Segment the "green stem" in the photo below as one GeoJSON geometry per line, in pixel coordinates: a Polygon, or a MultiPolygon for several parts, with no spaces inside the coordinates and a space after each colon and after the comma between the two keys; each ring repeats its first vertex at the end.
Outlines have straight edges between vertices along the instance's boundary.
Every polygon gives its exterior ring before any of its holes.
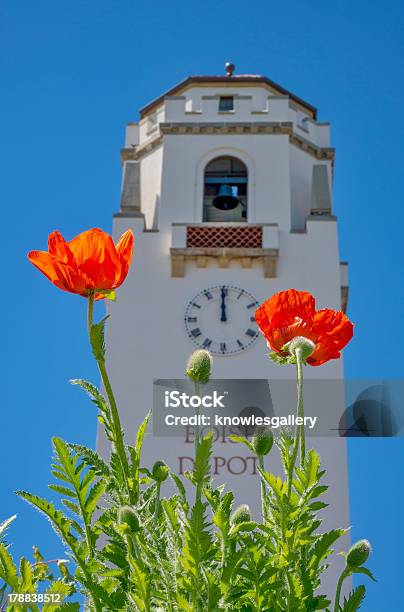
{"type": "Polygon", "coordinates": [[[154,519],[155,525],[157,528],[159,518],[160,508],[160,497],[161,483],[157,481],[156,500],[155,512],[154,519]]]}
{"type": "MultiPolygon", "coordinates": [[[[294,471],[299,447],[299,440],[301,444],[301,463],[303,462],[305,451],[304,429],[304,425],[300,426],[296,424],[292,454],[289,468],[287,494],[290,499],[294,471]]],[[[303,366],[302,351],[301,347],[295,350],[297,370],[297,406],[296,413],[297,417],[304,417],[303,392],[303,377],[302,364],[303,366]]]]}
{"type": "MultiPolygon", "coordinates": [[[[266,496],[267,492],[265,483],[262,476],[261,477],[261,501],[262,517],[264,524],[267,518],[266,501],[266,496]]],[[[258,456],[258,460],[260,469],[263,471],[264,469],[264,460],[263,456],[258,456]]]]}
{"type": "Polygon", "coordinates": [[[341,574],[337,584],[335,599],[334,612],[340,612],[340,605],[339,605],[341,593],[342,585],[344,580],[347,576],[348,575],[346,569],[346,567],[341,574]]]}
{"type": "MultiPolygon", "coordinates": [[[[197,423],[195,427],[195,460],[194,467],[195,467],[197,459],[200,442],[200,436],[199,417],[200,411],[198,406],[195,410],[195,412],[197,419],[197,423]]],[[[196,503],[200,502],[202,495],[201,484],[197,482],[196,491],[196,503]]],[[[200,383],[195,381],[194,385],[195,391],[195,395],[200,396],[200,383]]]]}
{"type": "Polygon", "coordinates": [[[221,550],[222,555],[221,556],[221,562],[222,574],[224,571],[226,558],[227,550],[227,537],[225,533],[222,533],[221,550]]]}
{"type": "MultiPolygon", "coordinates": [[[[304,418],[303,386],[303,367],[302,350],[298,348],[295,353],[296,355],[297,383],[297,416],[304,418]]],[[[305,453],[305,434],[304,423],[298,427],[300,427],[300,464],[301,467],[304,461],[305,453]]]]}
{"type": "Polygon", "coordinates": [[[288,583],[289,588],[288,595],[288,601],[287,608],[288,612],[293,612],[292,604],[294,597],[294,589],[291,574],[287,569],[286,571],[286,575],[288,583]]]}
{"type": "Polygon", "coordinates": [[[260,603],[260,576],[256,570],[255,572],[255,578],[256,576],[255,585],[255,600],[256,608],[257,612],[260,612],[261,608],[260,603]]]}
{"type": "MultiPolygon", "coordinates": [[[[194,612],[199,612],[199,594],[201,578],[201,573],[200,562],[198,561],[196,565],[196,575],[193,582],[193,586],[192,599],[194,612]]],[[[199,449],[200,441],[200,432],[199,419],[200,411],[199,406],[194,410],[197,418],[197,422],[195,426],[195,438],[194,443],[195,447],[195,451],[194,470],[195,468],[199,449]]],[[[202,485],[199,481],[196,485],[195,506],[201,504],[202,496],[202,485]]],[[[200,396],[200,382],[194,382],[195,395],[200,396]]]]}
{"type": "MultiPolygon", "coordinates": [[[[92,576],[88,573],[85,562],[73,550],[73,553],[77,563],[80,567],[86,579],[88,585],[92,585],[92,576]]],[[[86,586],[91,595],[94,605],[96,612],[103,612],[103,607],[100,602],[96,593],[92,591],[92,587],[86,586]]]]}
{"type": "MultiPolygon", "coordinates": [[[[105,360],[96,357],[97,362],[103,384],[107,395],[111,414],[114,433],[114,443],[115,449],[119,458],[128,495],[131,503],[135,503],[134,493],[129,485],[129,466],[124,443],[123,432],[116,402],[112,388],[109,379],[106,367],[105,360]]],[[[92,347],[92,335],[94,300],[93,292],[88,299],[88,314],[87,319],[89,339],[92,347]]]]}
{"type": "Polygon", "coordinates": [[[87,321],[88,333],[89,339],[91,345],[91,332],[93,323],[94,301],[94,294],[92,293],[91,292],[88,298],[87,321]]]}
{"type": "Polygon", "coordinates": [[[129,534],[125,536],[125,540],[127,545],[128,553],[132,558],[136,559],[141,560],[141,556],[138,544],[137,541],[136,536],[133,532],[133,534],[129,534]]]}
{"type": "MultiPolygon", "coordinates": [[[[199,406],[195,409],[195,413],[197,417],[197,423],[195,427],[195,460],[196,460],[200,439],[199,415],[200,413],[199,406]]],[[[194,383],[195,395],[199,396],[200,398],[200,385],[199,381],[194,383]]]]}

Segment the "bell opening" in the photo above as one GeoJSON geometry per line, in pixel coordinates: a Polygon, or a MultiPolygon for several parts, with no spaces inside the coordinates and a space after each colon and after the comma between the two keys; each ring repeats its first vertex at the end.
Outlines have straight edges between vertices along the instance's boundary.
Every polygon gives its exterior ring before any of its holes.
{"type": "Polygon", "coordinates": [[[248,179],[247,168],[241,160],[231,157],[218,157],[211,161],[205,168],[204,183],[204,195],[203,218],[203,222],[247,222],[247,195],[248,179]]]}

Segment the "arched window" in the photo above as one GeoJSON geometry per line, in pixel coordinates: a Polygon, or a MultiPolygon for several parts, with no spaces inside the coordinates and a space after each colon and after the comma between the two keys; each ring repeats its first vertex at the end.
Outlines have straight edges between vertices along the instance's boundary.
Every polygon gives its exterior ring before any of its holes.
{"type": "Polygon", "coordinates": [[[204,183],[203,221],[212,222],[246,222],[248,218],[247,213],[247,197],[248,175],[247,169],[244,163],[236,158],[228,156],[214,158],[205,168],[204,183]]]}

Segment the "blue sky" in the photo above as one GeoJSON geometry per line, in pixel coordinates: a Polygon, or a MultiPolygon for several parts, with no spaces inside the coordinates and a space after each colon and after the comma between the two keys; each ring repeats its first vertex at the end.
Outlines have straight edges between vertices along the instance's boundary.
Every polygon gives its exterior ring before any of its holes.
{"type": "MultiPolygon", "coordinates": [[[[120,181],[119,151],[123,142],[125,122],[137,119],[137,109],[190,74],[222,74],[224,61],[235,61],[238,72],[263,73],[319,108],[319,119],[332,123],[332,140],[337,149],[334,186],[335,210],[340,222],[341,257],[350,261],[351,290],[349,315],[356,324],[355,339],[345,352],[347,377],[402,378],[403,317],[402,244],[404,213],[402,189],[403,141],[402,81],[404,10],[401,2],[313,2],[233,1],[118,2],[94,1],[68,2],[3,0],[0,8],[1,96],[1,171],[0,192],[3,220],[3,378],[6,388],[1,425],[1,519],[17,512],[19,517],[10,534],[16,554],[30,554],[31,544],[39,544],[48,558],[60,554],[58,543],[48,524],[14,496],[13,491],[19,487],[47,495],[51,435],[92,445],[95,437],[95,416],[92,406],[67,381],[75,376],[98,379],[85,340],[85,300],[57,291],[34,271],[25,258],[27,250],[45,247],[47,233],[57,227],[68,237],[95,225],[110,230],[112,213],[118,209],[120,181]]],[[[402,592],[402,489],[403,440],[350,440],[351,509],[354,538],[368,537],[375,550],[370,564],[380,581],[370,588],[364,611],[397,610],[402,592]]]]}

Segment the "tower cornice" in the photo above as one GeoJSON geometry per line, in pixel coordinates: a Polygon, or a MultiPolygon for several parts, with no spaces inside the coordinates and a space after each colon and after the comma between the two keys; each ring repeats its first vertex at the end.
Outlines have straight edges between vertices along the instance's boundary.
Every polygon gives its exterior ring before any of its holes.
{"type": "Polygon", "coordinates": [[[136,161],[152,151],[161,144],[165,135],[244,135],[248,134],[259,135],[288,135],[290,143],[309,154],[318,160],[329,160],[333,161],[335,157],[335,148],[331,147],[320,147],[310,142],[294,132],[292,122],[272,122],[258,123],[242,122],[238,123],[232,122],[173,122],[171,123],[160,123],[160,134],[146,143],[135,148],[125,148],[121,150],[121,159],[122,163],[129,160],[136,161]]]}

